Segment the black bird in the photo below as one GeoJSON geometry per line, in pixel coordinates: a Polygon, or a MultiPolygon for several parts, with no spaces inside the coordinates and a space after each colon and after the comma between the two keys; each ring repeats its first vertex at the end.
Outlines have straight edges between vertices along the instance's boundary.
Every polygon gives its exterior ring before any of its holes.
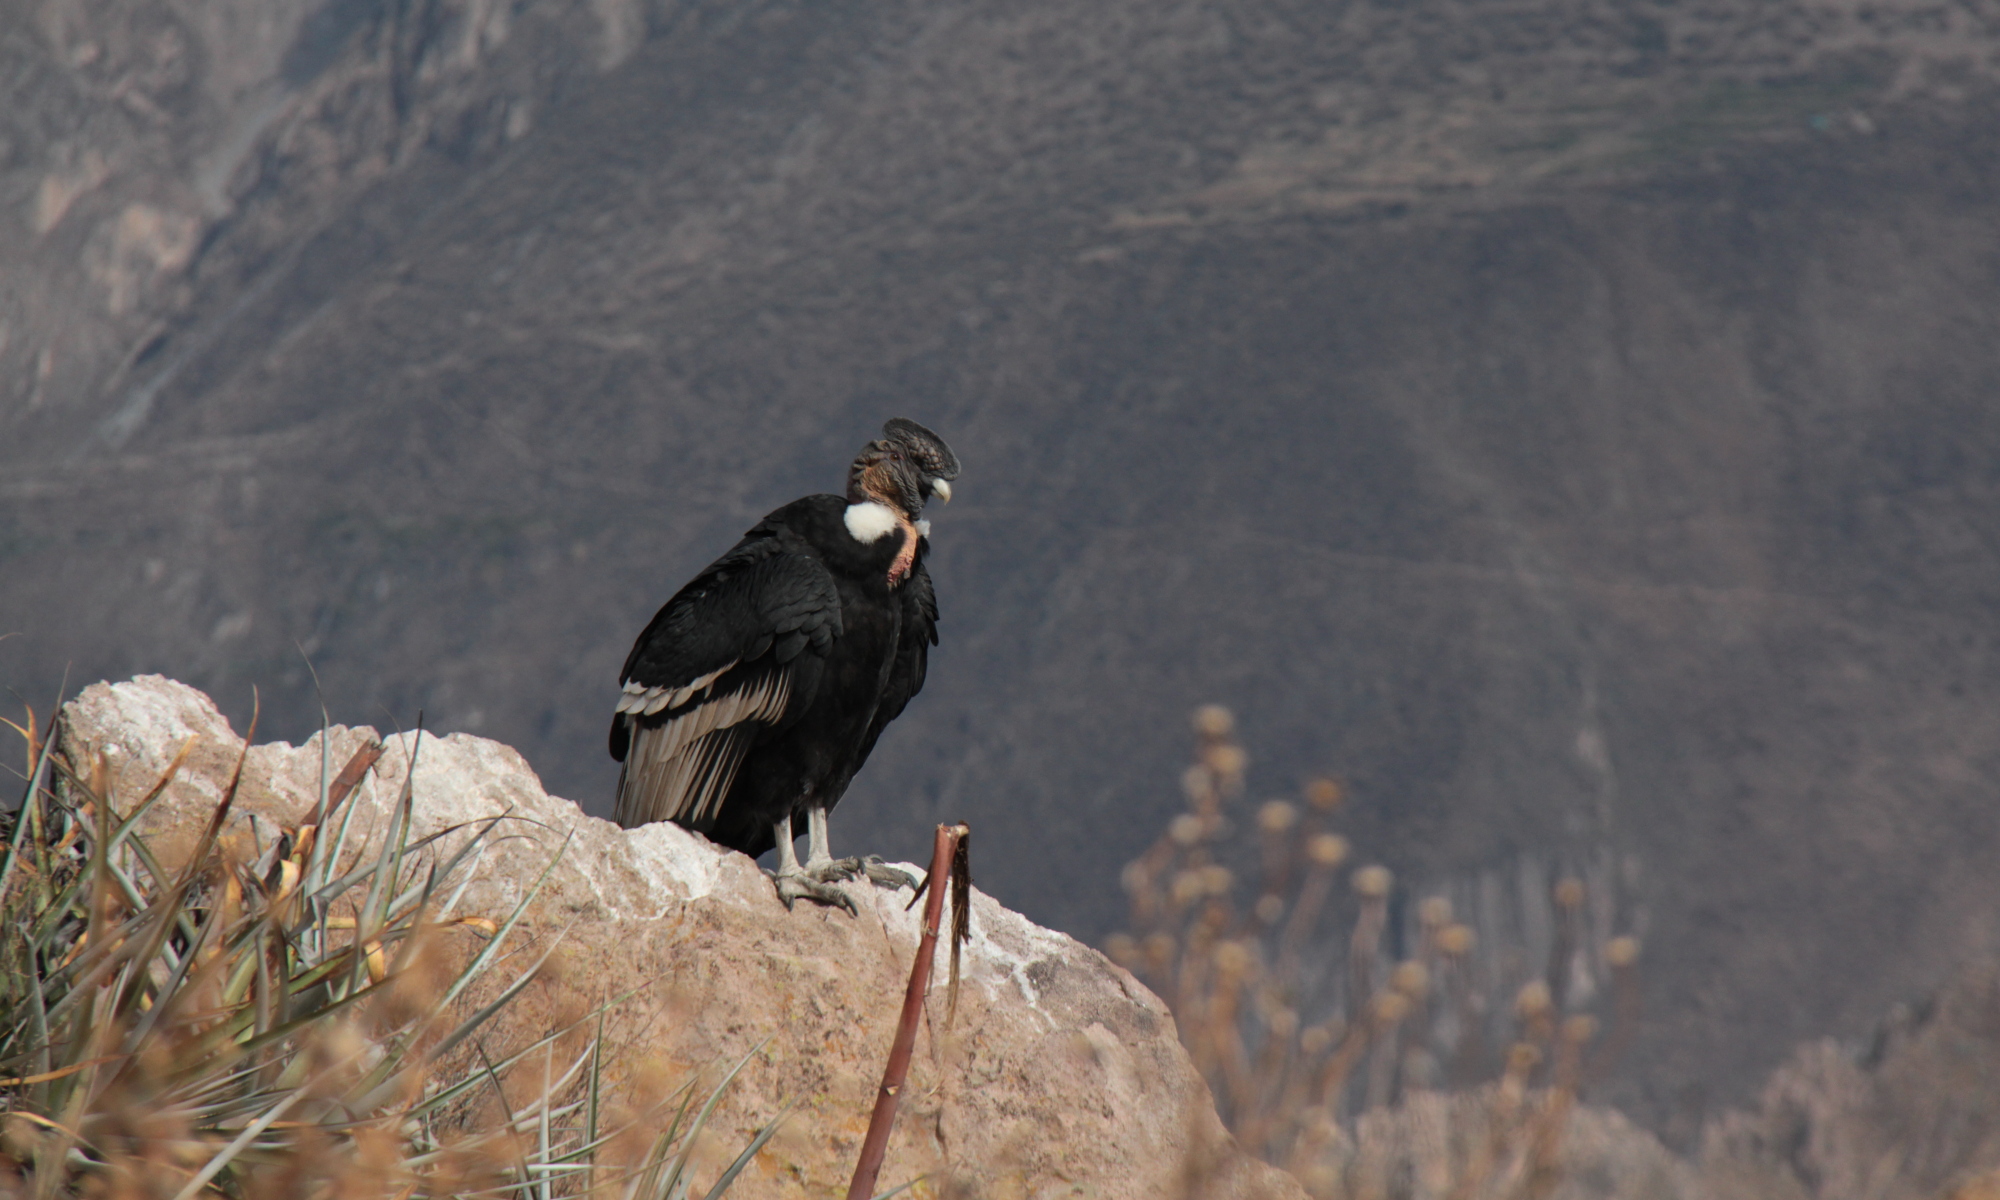
{"type": "Polygon", "coordinates": [[[923,686],[938,613],[927,569],[928,523],[920,515],[931,495],[948,502],[960,464],[942,438],[915,422],[897,417],[849,468],[846,495],[806,496],[771,513],[667,602],[636,640],[621,674],[621,693],[610,731],[610,755],[623,763],[614,817],[624,828],[669,819],[754,857],[776,844],[781,854],[775,885],[788,908],[800,896],[855,911],[851,900],[834,883],[864,874],[885,887],[914,882],[876,858],[833,860],[828,844],[827,817],[887,726],[923,686]],[[801,867],[793,843],[793,817],[807,814],[810,853],[801,867]]]}

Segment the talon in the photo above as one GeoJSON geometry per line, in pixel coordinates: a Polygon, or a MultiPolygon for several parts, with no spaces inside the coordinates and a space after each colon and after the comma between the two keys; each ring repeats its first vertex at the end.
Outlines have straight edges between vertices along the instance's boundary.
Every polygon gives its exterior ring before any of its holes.
{"type": "Polygon", "coordinates": [[[843,882],[852,880],[862,873],[863,865],[861,860],[854,858],[836,860],[830,859],[806,863],[803,869],[806,875],[822,883],[843,882]]]}
{"type": "Polygon", "coordinates": [[[804,898],[826,907],[839,907],[858,918],[858,908],[845,891],[831,883],[821,882],[803,872],[795,873],[772,874],[767,872],[772,879],[778,896],[789,912],[797,899],[804,898]]]}
{"type": "Polygon", "coordinates": [[[870,855],[860,861],[860,870],[876,887],[891,890],[914,888],[917,884],[916,878],[906,871],[890,866],[878,855],[870,855]]]}

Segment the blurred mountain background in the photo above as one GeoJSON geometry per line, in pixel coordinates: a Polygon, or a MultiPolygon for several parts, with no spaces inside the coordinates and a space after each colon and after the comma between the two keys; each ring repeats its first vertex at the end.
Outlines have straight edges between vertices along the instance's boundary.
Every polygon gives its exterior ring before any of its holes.
{"type": "Polygon", "coordinates": [[[1595,925],[1646,939],[1647,1028],[1602,1094],[1683,1147],[1808,1037],[1861,1037],[1880,1012],[2000,945],[2000,626],[2000,4],[1986,0],[1319,0],[676,3],[671,0],[0,0],[0,634],[0,681],[45,711],[62,686],[158,670],[203,687],[264,737],[304,738],[325,706],[336,721],[471,731],[519,746],[553,790],[608,815],[607,718],[623,653],[654,608],[768,509],[839,486],[851,454],[892,414],[936,427],[965,461],[954,505],[931,513],[944,625],[929,684],[840,808],[834,849],[919,856],[934,818],[972,823],[981,885],[1029,915],[1095,941],[1124,919],[1117,872],[1179,807],[1189,710],[1212,700],[1237,712],[1257,800],[1338,775],[1356,847],[1398,872],[1399,901],[1446,890],[1503,944],[1534,953],[1555,873],[1589,879],[1595,925]]]}

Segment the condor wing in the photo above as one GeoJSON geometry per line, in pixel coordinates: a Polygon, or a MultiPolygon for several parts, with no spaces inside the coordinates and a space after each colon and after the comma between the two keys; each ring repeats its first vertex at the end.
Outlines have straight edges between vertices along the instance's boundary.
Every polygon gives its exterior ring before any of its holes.
{"type": "Polygon", "coordinates": [[[700,830],[712,827],[747,752],[765,731],[785,726],[813,702],[827,657],[841,632],[840,596],[829,572],[797,537],[755,532],[675,594],[640,635],[626,661],[610,734],[611,756],[623,762],[614,817],[624,827],[670,819],[700,830]]]}

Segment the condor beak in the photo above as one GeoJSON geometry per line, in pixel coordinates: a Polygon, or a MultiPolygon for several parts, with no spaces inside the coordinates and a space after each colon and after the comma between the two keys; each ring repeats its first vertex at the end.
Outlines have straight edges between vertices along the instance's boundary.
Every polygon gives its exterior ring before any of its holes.
{"type": "Polygon", "coordinates": [[[951,487],[948,481],[941,479],[931,479],[930,486],[932,493],[948,505],[951,499],[951,487]]]}

